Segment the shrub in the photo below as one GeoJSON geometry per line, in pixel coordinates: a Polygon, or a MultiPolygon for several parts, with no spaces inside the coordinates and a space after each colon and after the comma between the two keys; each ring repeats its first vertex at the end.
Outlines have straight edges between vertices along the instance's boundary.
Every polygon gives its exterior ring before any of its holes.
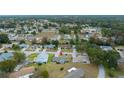
{"type": "Polygon", "coordinates": [[[43,78],[48,78],[49,76],[49,74],[47,70],[43,71],[42,74],[43,78]]]}
{"type": "Polygon", "coordinates": [[[64,69],[64,67],[62,67],[61,66],[60,71],[63,71],[64,69]]]}
{"type": "Polygon", "coordinates": [[[111,70],[108,71],[108,76],[113,77],[115,77],[115,75],[113,71],[111,70]]]}

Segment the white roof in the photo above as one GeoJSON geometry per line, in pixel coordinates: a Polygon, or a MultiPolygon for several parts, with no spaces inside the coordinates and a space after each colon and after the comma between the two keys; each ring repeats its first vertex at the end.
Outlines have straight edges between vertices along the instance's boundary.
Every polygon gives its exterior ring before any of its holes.
{"type": "Polygon", "coordinates": [[[77,70],[77,68],[73,67],[69,69],[68,68],[68,72],[71,72],[77,70]]]}

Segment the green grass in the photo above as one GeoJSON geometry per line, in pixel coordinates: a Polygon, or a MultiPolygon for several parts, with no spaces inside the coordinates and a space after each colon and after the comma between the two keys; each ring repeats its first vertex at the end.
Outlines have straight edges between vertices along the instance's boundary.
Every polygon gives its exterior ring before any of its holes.
{"type": "Polygon", "coordinates": [[[72,49],[62,49],[63,52],[72,52],[72,49]]]}
{"type": "Polygon", "coordinates": [[[124,76],[124,65],[120,64],[123,65],[121,67],[119,66],[117,70],[111,70],[107,68],[105,68],[106,74],[106,78],[118,78],[120,76],[124,76]]]}
{"type": "Polygon", "coordinates": [[[54,54],[49,54],[48,63],[52,63],[51,62],[54,56],[54,54]]]}
{"type": "Polygon", "coordinates": [[[28,62],[29,61],[34,61],[34,58],[37,57],[38,54],[34,53],[30,55],[27,57],[28,62]]]}

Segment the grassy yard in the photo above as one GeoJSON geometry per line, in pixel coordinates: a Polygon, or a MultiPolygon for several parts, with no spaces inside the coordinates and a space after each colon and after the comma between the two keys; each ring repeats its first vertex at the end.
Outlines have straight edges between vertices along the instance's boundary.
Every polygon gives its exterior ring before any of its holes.
{"type": "Polygon", "coordinates": [[[63,52],[72,52],[72,49],[62,49],[63,52]]]}
{"type": "Polygon", "coordinates": [[[98,67],[96,65],[90,64],[75,63],[74,63],[68,62],[70,63],[60,64],[52,63],[48,64],[44,64],[40,66],[39,65],[39,69],[44,70],[44,69],[48,71],[49,73],[50,78],[61,78],[68,74],[67,70],[73,67],[80,68],[82,68],[83,69],[85,73],[85,77],[88,78],[96,78],[98,74],[98,67]],[[62,71],[59,69],[64,68],[62,71]]]}
{"type": "Polygon", "coordinates": [[[49,54],[48,63],[52,63],[51,62],[54,56],[54,54],[49,54]]]}
{"type": "Polygon", "coordinates": [[[118,67],[118,69],[116,70],[110,71],[112,70],[106,69],[106,78],[113,78],[111,77],[116,78],[118,78],[120,76],[124,76],[124,64],[120,64],[118,67]]]}
{"type": "Polygon", "coordinates": [[[34,53],[30,55],[27,57],[27,60],[32,62],[33,60],[34,62],[34,58],[37,57],[38,54],[34,53]]]}

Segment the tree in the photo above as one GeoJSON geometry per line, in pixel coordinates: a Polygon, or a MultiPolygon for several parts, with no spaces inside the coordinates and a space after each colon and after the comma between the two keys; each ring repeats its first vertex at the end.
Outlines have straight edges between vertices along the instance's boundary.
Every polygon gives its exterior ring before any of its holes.
{"type": "Polygon", "coordinates": [[[57,40],[52,40],[51,43],[52,44],[56,46],[57,48],[59,44],[59,41],[57,40]]]}
{"type": "Polygon", "coordinates": [[[9,39],[7,34],[0,34],[0,43],[4,44],[5,43],[11,43],[11,41],[9,39]]]}
{"type": "Polygon", "coordinates": [[[17,45],[13,44],[12,47],[13,50],[20,50],[21,49],[19,45],[17,45]]]}
{"type": "Polygon", "coordinates": [[[42,43],[43,45],[48,43],[48,38],[47,37],[43,37],[42,39],[42,43]]]}
{"type": "Polygon", "coordinates": [[[33,35],[36,35],[36,32],[34,31],[30,33],[33,35]]]}
{"type": "Polygon", "coordinates": [[[107,64],[108,67],[111,68],[117,69],[117,61],[120,57],[119,53],[114,51],[107,51],[106,53],[105,51],[104,59],[106,60],[107,64]]]}
{"type": "Polygon", "coordinates": [[[47,70],[46,70],[42,72],[41,71],[41,75],[44,77],[42,78],[48,78],[49,76],[49,74],[47,70]]]}
{"type": "Polygon", "coordinates": [[[75,43],[73,39],[71,39],[70,42],[71,45],[74,45],[75,43]]]}
{"type": "Polygon", "coordinates": [[[20,43],[21,44],[25,44],[25,40],[21,40],[20,43]]]}
{"type": "Polygon", "coordinates": [[[103,51],[97,48],[89,48],[87,51],[88,54],[90,58],[91,62],[98,65],[98,64],[102,64],[104,61],[103,57],[104,53],[103,51]]]}
{"type": "Polygon", "coordinates": [[[5,72],[12,72],[14,69],[16,65],[16,62],[13,60],[6,60],[2,62],[0,62],[0,71],[5,72]]]}
{"type": "Polygon", "coordinates": [[[49,25],[48,27],[48,24],[44,24],[43,27],[46,29],[48,29],[49,25]]]}
{"type": "Polygon", "coordinates": [[[14,58],[13,58],[17,64],[22,63],[25,59],[26,58],[24,53],[19,52],[15,52],[14,54],[14,58]]]}

